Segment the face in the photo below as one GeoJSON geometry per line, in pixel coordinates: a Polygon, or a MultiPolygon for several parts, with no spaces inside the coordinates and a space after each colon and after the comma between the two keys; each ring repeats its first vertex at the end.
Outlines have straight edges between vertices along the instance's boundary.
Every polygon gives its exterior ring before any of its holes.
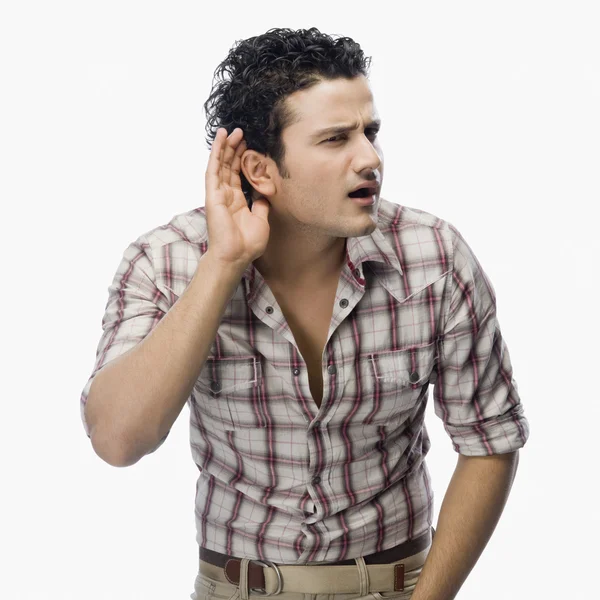
{"type": "Polygon", "coordinates": [[[347,195],[358,185],[367,181],[381,185],[383,181],[383,153],[377,138],[378,116],[368,81],[363,75],[349,80],[341,78],[330,81],[325,80],[308,89],[295,92],[286,99],[289,105],[300,117],[299,121],[283,130],[282,139],[285,146],[285,164],[289,178],[281,178],[275,166],[273,176],[273,194],[268,197],[271,207],[270,219],[315,234],[336,237],[356,237],[370,234],[376,227],[378,206],[380,202],[379,189],[375,196],[375,203],[369,206],[361,205],[347,195]],[[321,132],[323,129],[346,126],[346,131],[321,132]]]}

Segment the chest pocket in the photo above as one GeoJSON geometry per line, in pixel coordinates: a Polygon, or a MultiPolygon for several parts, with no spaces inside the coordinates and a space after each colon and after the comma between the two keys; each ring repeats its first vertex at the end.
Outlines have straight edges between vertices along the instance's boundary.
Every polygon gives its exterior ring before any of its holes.
{"type": "Polygon", "coordinates": [[[260,396],[262,378],[262,366],[260,360],[255,356],[250,355],[245,357],[225,358],[219,358],[209,357],[202,369],[194,387],[198,409],[213,422],[215,426],[227,430],[234,430],[240,428],[258,428],[266,426],[266,420],[261,407],[260,396]]]}
{"type": "Polygon", "coordinates": [[[427,346],[384,352],[366,354],[360,358],[360,367],[362,383],[360,392],[362,397],[361,410],[364,424],[387,424],[400,420],[405,413],[414,407],[426,392],[434,366],[436,345],[433,343],[427,346]]]}

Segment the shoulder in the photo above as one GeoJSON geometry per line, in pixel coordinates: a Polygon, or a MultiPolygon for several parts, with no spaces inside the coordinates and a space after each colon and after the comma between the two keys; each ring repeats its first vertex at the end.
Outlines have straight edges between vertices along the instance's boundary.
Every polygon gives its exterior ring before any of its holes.
{"type": "Polygon", "coordinates": [[[141,234],[136,241],[132,243],[126,251],[126,255],[131,255],[138,265],[137,256],[141,254],[146,256],[143,269],[146,277],[153,281],[157,289],[170,300],[169,307],[183,293],[196,272],[199,261],[208,249],[208,234],[204,206],[174,215],[167,223],[157,226],[141,234]]]}
{"type": "Polygon", "coordinates": [[[160,251],[163,246],[174,244],[185,244],[203,249],[205,253],[208,240],[208,235],[205,211],[205,207],[199,207],[173,216],[168,223],[164,223],[149,230],[140,235],[138,239],[143,243],[148,245],[152,251],[160,251]]]}
{"type": "Polygon", "coordinates": [[[450,223],[438,216],[419,208],[403,205],[393,202],[381,197],[380,207],[378,213],[379,221],[382,226],[395,227],[420,226],[438,229],[445,229],[450,223]]]}
{"type": "Polygon", "coordinates": [[[424,277],[434,278],[438,275],[447,275],[452,281],[453,293],[457,296],[476,290],[478,298],[486,300],[486,307],[495,302],[496,296],[494,287],[472,247],[458,228],[451,222],[429,212],[417,208],[402,206],[386,201],[381,204],[379,228],[401,263],[424,277]]]}
{"type": "Polygon", "coordinates": [[[453,224],[437,215],[419,208],[398,204],[382,198],[378,213],[378,229],[401,262],[406,261],[424,261],[435,260],[447,266],[452,263],[456,238],[459,234],[453,224]]]}

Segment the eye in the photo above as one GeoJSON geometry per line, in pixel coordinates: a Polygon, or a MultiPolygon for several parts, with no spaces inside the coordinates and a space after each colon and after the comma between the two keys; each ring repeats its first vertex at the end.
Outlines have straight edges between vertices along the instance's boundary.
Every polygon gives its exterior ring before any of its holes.
{"type": "MultiPolygon", "coordinates": [[[[324,141],[324,142],[329,143],[335,143],[344,139],[348,139],[346,134],[342,134],[340,135],[331,137],[325,140],[324,141]]],[[[373,139],[377,137],[379,130],[377,129],[367,129],[366,133],[368,137],[372,137],[373,139]]]]}
{"type": "Polygon", "coordinates": [[[335,136],[334,136],[324,141],[327,142],[331,142],[335,143],[335,142],[339,141],[338,138],[345,139],[347,138],[346,134],[341,134],[343,135],[335,136]]]}

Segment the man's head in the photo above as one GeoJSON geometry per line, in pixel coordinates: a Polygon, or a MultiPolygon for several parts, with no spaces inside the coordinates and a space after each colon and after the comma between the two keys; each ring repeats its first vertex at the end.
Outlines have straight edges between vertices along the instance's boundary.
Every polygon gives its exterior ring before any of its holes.
{"type": "Polygon", "coordinates": [[[383,178],[383,154],[377,140],[378,116],[367,78],[370,58],[365,58],[360,46],[349,38],[333,39],[314,28],[307,30],[272,29],[262,35],[237,42],[214,75],[228,73],[229,77],[216,84],[204,106],[208,117],[207,128],[209,148],[219,127],[225,127],[230,134],[236,127],[242,128],[247,147],[242,158],[242,187],[250,208],[255,197],[266,197],[271,204],[270,219],[309,230],[317,229],[333,237],[349,237],[369,234],[376,226],[378,195],[374,206],[362,206],[348,197],[348,193],[366,180],[381,186],[383,178]],[[318,133],[324,129],[342,125],[354,127],[343,133],[330,132],[318,133]]]}

